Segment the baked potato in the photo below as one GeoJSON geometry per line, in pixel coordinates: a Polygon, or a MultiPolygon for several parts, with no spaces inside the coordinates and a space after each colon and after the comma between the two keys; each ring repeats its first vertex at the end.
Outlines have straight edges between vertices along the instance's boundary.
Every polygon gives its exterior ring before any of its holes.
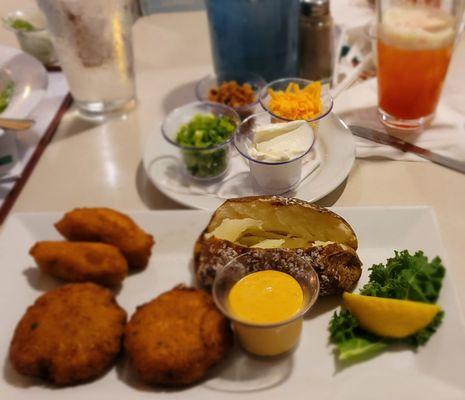
{"type": "Polygon", "coordinates": [[[300,255],[309,261],[318,274],[320,282],[320,295],[329,295],[351,290],[360,278],[362,264],[356,252],[358,244],[355,232],[343,218],[329,210],[301,200],[274,196],[261,196],[232,199],[228,200],[217,209],[206,228],[200,235],[194,247],[194,264],[197,283],[206,289],[211,289],[217,270],[238,255],[248,252],[259,254],[265,252],[274,252],[278,258],[285,252],[293,252],[300,255]]]}

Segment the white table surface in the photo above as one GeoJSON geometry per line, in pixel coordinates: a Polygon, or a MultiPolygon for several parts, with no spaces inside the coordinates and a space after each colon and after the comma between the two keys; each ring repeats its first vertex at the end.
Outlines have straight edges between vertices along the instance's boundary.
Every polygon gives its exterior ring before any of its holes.
{"type": "MultiPolygon", "coordinates": [[[[190,12],[153,15],[138,20],[134,28],[137,85],[139,102],[137,110],[125,119],[114,120],[103,125],[97,125],[81,120],[73,109],[66,114],[52,143],[48,146],[11,212],[65,211],[77,206],[105,205],[122,210],[173,209],[182,207],[164,196],[148,181],[141,165],[141,152],[145,139],[150,132],[157,129],[164,115],[174,107],[194,99],[193,88],[196,80],[212,69],[206,15],[202,12],[190,12]]],[[[449,258],[450,271],[457,286],[462,309],[465,310],[465,241],[465,175],[427,162],[407,162],[376,160],[357,160],[347,181],[319,203],[325,206],[410,205],[431,205],[437,214],[442,235],[449,258]]],[[[465,37],[462,37],[452,61],[446,89],[465,93],[463,73],[465,66],[465,37]]],[[[13,9],[33,5],[33,0],[1,0],[0,5],[0,16],[13,9]]],[[[14,34],[0,28],[0,43],[17,47],[14,34]]]]}

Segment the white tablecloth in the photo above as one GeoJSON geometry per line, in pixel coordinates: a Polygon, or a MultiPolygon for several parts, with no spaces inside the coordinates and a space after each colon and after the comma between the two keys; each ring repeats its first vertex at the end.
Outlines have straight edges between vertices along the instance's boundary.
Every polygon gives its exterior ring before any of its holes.
{"type": "MultiPolygon", "coordinates": [[[[407,141],[414,143],[419,146],[452,158],[465,161],[465,115],[456,108],[452,107],[448,97],[443,97],[438,105],[436,117],[431,126],[420,134],[412,133],[405,133],[397,135],[407,141]]],[[[341,94],[335,102],[335,111],[348,125],[353,124],[384,130],[377,116],[377,100],[376,77],[354,86],[341,94]]],[[[361,138],[356,137],[356,154],[358,158],[378,157],[396,160],[421,161],[426,160],[411,153],[405,153],[390,146],[378,144],[361,138]]]]}

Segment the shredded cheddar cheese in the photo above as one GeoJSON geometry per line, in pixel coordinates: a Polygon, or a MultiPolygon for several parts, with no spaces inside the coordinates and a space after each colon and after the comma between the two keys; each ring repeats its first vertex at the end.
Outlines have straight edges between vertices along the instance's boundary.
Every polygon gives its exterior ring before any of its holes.
{"type": "Polygon", "coordinates": [[[321,89],[321,83],[319,81],[311,83],[301,90],[296,83],[290,83],[287,87],[285,91],[280,90],[275,91],[270,88],[268,92],[271,98],[268,106],[270,111],[277,116],[290,120],[309,120],[318,116],[322,112],[321,89]]]}

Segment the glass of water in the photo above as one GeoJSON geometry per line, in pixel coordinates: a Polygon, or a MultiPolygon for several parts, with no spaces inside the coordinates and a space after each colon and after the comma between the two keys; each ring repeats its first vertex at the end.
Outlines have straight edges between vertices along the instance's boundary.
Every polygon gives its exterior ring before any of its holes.
{"type": "Polygon", "coordinates": [[[77,107],[83,116],[93,118],[100,118],[129,111],[135,107],[135,92],[133,58],[131,31],[133,19],[131,8],[132,0],[38,0],[39,5],[46,17],[48,26],[63,70],[66,76],[77,107]]]}

